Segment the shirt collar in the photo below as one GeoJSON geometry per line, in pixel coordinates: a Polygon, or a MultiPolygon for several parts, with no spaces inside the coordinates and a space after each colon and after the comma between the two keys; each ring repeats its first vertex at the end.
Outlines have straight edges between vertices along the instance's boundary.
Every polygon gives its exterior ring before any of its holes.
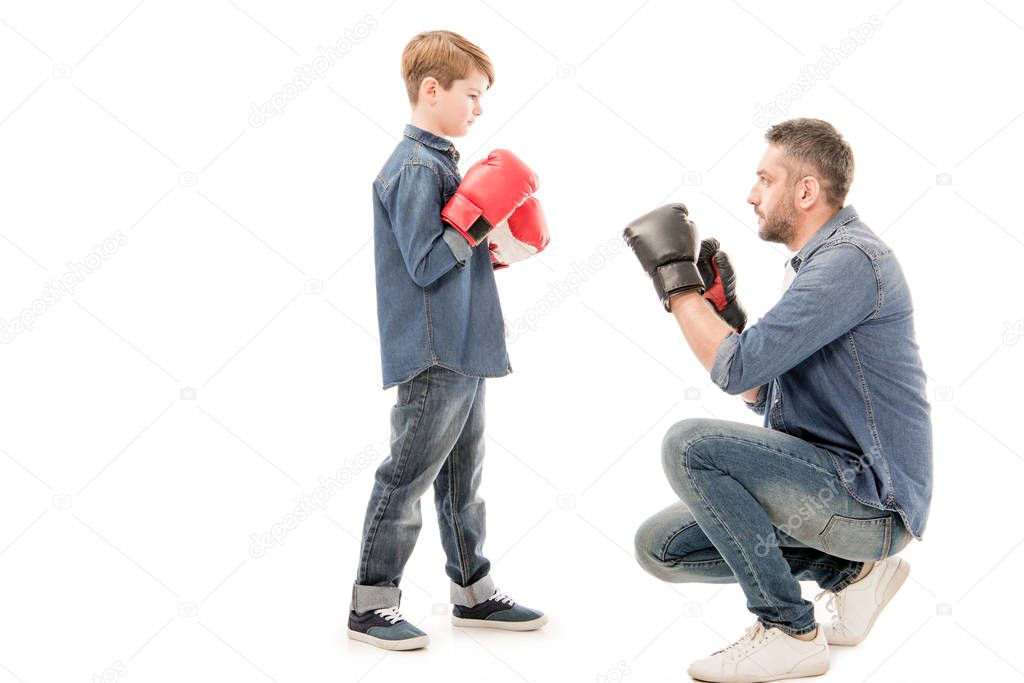
{"type": "Polygon", "coordinates": [[[857,218],[857,213],[852,205],[846,205],[813,234],[795,255],[789,261],[796,273],[807,256],[824,243],[838,228],[857,218]]]}
{"type": "Polygon", "coordinates": [[[459,154],[454,145],[450,140],[429,132],[410,124],[406,124],[403,132],[404,136],[417,141],[439,151],[449,154],[456,163],[459,161],[459,154]]]}

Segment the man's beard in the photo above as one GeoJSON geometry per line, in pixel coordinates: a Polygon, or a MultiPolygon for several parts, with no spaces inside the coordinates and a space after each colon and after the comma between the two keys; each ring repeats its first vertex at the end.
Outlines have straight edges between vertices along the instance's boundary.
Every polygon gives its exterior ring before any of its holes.
{"type": "Polygon", "coordinates": [[[766,212],[764,216],[764,225],[759,231],[760,238],[766,241],[787,244],[791,241],[796,231],[797,214],[793,206],[793,196],[791,194],[780,199],[770,214],[766,212]]]}

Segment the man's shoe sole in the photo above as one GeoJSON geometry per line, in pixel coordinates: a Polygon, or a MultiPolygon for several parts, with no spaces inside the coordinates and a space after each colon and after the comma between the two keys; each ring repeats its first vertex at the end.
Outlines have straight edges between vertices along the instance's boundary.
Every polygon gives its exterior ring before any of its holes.
{"type": "Polygon", "coordinates": [[[487,628],[503,630],[520,631],[529,631],[539,629],[547,623],[547,615],[543,615],[533,620],[514,622],[493,620],[473,619],[460,618],[453,615],[451,621],[453,625],[462,627],[479,628],[487,628]]]}
{"type": "Polygon", "coordinates": [[[398,640],[391,640],[379,638],[362,632],[349,629],[348,636],[350,639],[369,644],[382,649],[394,651],[401,651],[419,649],[429,645],[429,635],[425,634],[417,637],[398,640]]]}

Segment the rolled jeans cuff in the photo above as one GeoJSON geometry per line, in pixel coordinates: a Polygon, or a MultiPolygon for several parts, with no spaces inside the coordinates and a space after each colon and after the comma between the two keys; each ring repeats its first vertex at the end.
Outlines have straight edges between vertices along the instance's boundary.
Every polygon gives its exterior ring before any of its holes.
{"type": "Polygon", "coordinates": [[[353,586],[351,609],[359,613],[364,613],[378,609],[395,607],[400,604],[401,591],[398,587],[384,586],[367,586],[355,584],[353,586]]]}
{"type": "Polygon", "coordinates": [[[469,586],[463,587],[453,582],[451,583],[450,598],[452,603],[462,606],[471,607],[481,603],[490,598],[495,593],[495,586],[491,577],[487,575],[469,586]]]}

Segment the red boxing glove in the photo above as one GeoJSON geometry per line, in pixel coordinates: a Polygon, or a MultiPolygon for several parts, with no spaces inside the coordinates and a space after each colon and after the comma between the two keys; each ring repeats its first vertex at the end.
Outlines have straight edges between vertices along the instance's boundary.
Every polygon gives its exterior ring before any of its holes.
{"type": "Polygon", "coordinates": [[[544,250],[550,239],[547,223],[539,201],[533,197],[528,197],[513,213],[507,220],[496,227],[488,236],[491,252],[492,262],[505,266],[523,260],[544,250]]]}
{"type": "Polygon", "coordinates": [[[514,154],[506,150],[495,149],[485,158],[470,167],[454,195],[442,210],[441,217],[451,225],[474,247],[481,243],[496,226],[504,221],[531,195],[537,190],[539,181],[535,173],[514,154]]]}

